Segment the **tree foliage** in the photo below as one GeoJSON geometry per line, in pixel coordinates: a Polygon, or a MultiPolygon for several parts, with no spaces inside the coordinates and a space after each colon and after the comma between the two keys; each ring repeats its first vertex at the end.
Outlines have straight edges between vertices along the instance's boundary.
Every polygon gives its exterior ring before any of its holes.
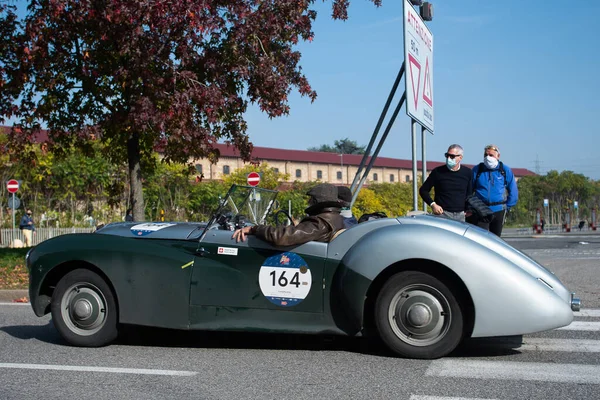
{"type": "Polygon", "coordinates": [[[0,1],[0,123],[4,122],[5,117],[11,117],[16,110],[14,102],[18,95],[22,87],[23,79],[23,75],[18,72],[19,68],[19,52],[23,39],[20,37],[15,37],[15,32],[19,32],[21,28],[20,23],[16,14],[16,6],[0,1]]]}
{"type": "Polygon", "coordinates": [[[600,201],[599,184],[582,175],[569,171],[560,172],[553,170],[544,175],[522,177],[518,182],[519,192],[519,200],[514,210],[509,215],[509,221],[529,224],[533,223],[537,209],[544,213],[544,199],[548,199],[549,205],[547,219],[547,223],[554,224],[563,224],[564,213],[570,210],[574,219],[577,213],[583,219],[590,219],[592,208],[597,208],[600,201]],[[575,200],[578,204],[578,212],[574,210],[575,200]]]}
{"type": "Polygon", "coordinates": [[[310,151],[327,152],[345,154],[365,154],[365,146],[359,146],[356,141],[353,141],[348,138],[339,140],[335,140],[334,145],[332,146],[324,144],[319,147],[311,147],[306,150],[310,151]]]}
{"type": "MultiPolygon", "coordinates": [[[[141,219],[144,207],[142,185],[144,162],[151,163],[153,149],[160,148],[166,162],[186,162],[194,158],[218,159],[219,153],[214,146],[220,139],[233,144],[245,159],[250,159],[252,146],[246,133],[245,113],[249,102],[255,103],[271,118],[289,114],[288,96],[293,89],[314,101],[317,95],[302,72],[299,63],[301,55],[296,46],[299,41],[313,39],[312,24],[317,14],[313,8],[315,0],[143,0],[103,0],[89,1],[61,0],[31,0],[22,26],[7,6],[0,9],[3,35],[0,39],[0,83],[11,88],[11,92],[0,92],[8,105],[0,110],[0,114],[18,118],[17,128],[12,133],[13,148],[17,154],[35,156],[22,150],[43,123],[48,127],[51,151],[61,152],[64,147],[75,146],[87,152],[88,137],[99,137],[106,145],[106,154],[114,163],[127,160],[134,217],[141,219]]],[[[332,17],[346,20],[349,0],[332,0],[332,17]]],[[[370,0],[379,6],[381,0],[370,0]]]]}

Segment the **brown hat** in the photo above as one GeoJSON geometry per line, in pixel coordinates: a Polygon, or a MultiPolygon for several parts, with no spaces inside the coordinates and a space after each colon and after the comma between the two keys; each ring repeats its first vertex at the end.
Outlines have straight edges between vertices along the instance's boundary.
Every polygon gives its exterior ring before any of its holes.
{"type": "Polygon", "coordinates": [[[339,208],[343,206],[342,202],[338,198],[338,188],[332,184],[326,183],[316,185],[306,193],[314,200],[309,202],[309,207],[305,211],[308,215],[313,215],[328,207],[339,208]]]}
{"type": "Polygon", "coordinates": [[[338,189],[334,185],[327,183],[322,183],[317,185],[308,191],[307,195],[315,199],[315,203],[319,203],[332,202],[338,203],[338,189]]]}

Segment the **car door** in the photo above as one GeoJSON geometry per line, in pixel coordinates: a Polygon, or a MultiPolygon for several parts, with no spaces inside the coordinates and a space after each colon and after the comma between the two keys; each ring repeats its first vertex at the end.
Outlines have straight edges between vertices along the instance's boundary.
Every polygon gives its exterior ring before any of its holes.
{"type": "Polygon", "coordinates": [[[327,251],[327,243],[311,242],[295,247],[277,248],[250,235],[245,242],[236,243],[231,237],[233,232],[220,230],[210,230],[201,239],[193,267],[191,280],[190,301],[192,306],[200,306],[232,308],[285,310],[314,313],[323,313],[323,286],[324,268],[327,251]]]}

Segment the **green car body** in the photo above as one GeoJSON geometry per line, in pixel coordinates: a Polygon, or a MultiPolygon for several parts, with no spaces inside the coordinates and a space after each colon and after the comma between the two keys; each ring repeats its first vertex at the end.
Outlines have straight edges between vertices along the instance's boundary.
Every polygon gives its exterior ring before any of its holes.
{"type": "MultiPolygon", "coordinates": [[[[169,239],[158,233],[140,237],[128,234],[136,223],[123,223],[105,227],[95,233],[63,235],[40,243],[28,257],[30,276],[30,298],[35,314],[41,316],[49,313],[52,290],[66,273],[78,268],[87,268],[96,272],[110,283],[118,303],[119,323],[179,329],[242,330],[313,333],[355,334],[361,330],[360,311],[351,317],[331,306],[340,300],[341,280],[353,272],[341,265],[341,259],[327,259],[328,243],[311,242],[291,249],[276,248],[251,236],[246,242],[234,243],[230,231],[210,230],[200,241],[198,237],[203,228],[198,224],[178,224],[164,229],[173,231],[196,232],[196,237],[185,239],[169,239]],[[312,273],[311,289],[306,298],[292,307],[281,307],[268,300],[261,292],[258,280],[261,267],[267,258],[288,253],[300,254],[312,273]],[[237,255],[219,254],[219,248],[237,249],[237,255]]],[[[345,287],[344,298],[364,298],[371,281],[358,274],[354,274],[353,285],[345,287]]],[[[397,220],[389,219],[369,224],[369,232],[380,225],[398,224],[397,220]]]]}

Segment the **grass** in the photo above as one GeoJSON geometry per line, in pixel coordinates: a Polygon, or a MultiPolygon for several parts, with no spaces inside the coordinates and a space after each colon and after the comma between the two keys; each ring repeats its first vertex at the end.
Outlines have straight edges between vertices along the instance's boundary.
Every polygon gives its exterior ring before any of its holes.
{"type": "Polygon", "coordinates": [[[24,289],[28,288],[28,272],[25,263],[25,256],[29,248],[0,248],[0,289],[24,289]]]}

